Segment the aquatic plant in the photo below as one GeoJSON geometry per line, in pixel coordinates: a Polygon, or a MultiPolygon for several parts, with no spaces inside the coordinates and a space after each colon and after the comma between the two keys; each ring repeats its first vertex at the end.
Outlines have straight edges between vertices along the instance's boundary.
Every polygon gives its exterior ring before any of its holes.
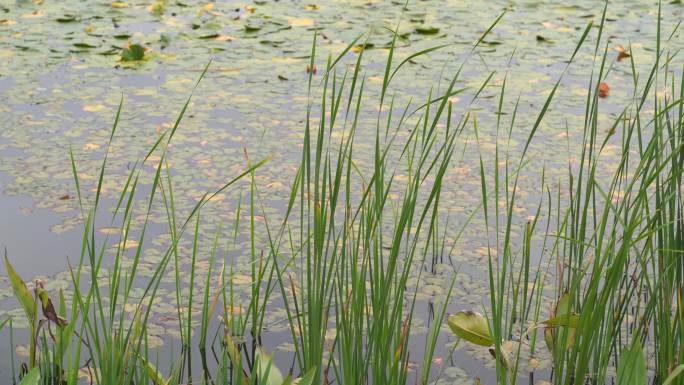
{"type": "MultiPolygon", "coordinates": [[[[363,72],[364,36],[356,38],[318,70],[317,35],[313,39],[308,74],[308,96],[301,156],[282,220],[274,224],[265,213],[265,192],[256,181],[260,167],[270,159],[252,160],[246,148],[243,171],[214,191],[205,193],[188,213],[177,210],[169,147],[191,103],[188,97],[173,125],[161,133],[145,156],[131,167],[110,213],[104,214],[102,187],[124,102],[120,101],[93,194],[83,189],[73,151],[71,163],[83,225],[82,250],[77,262],[70,266],[71,296],[60,292],[57,310],[39,281],[33,295],[6,258],[6,267],[14,292],[29,321],[29,362],[20,372],[22,384],[77,384],[81,378],[96,384],[369,384],[406,384],[415,369],[415,382],[426,385],[439,379],[433,358],[445,324],[458,337],[484,349],[495,358],[496,382],[516,384],[523,372],[522,359],[531,363],[542,354],[536,340],[540,331],[552,360],[554,384],[604,383],[614,376],[620,384],[646,384],[650,375],[657,384],[682,383],[682,362],[683,225],[682,174],[684,167],[684,79],[679,86],[660,45],[660,20],[655,62],[645,81],[633,70],[635,104],[625,107],[606,133],[599,128],[600,100],[609,94],[604,82],[610,69],[604,39],[605,10],[593,51],[597,68],[589,79],[579,163],[569,165],[567,195],[559,187],[554,196],[542,173],[539,206],[520,234],[521,251],[514,251],[518,176],[528,165],[527,153],[573,61],[595,26],[589,23],[538,114],[518,159],[499,149],[499,135],[509,143],[519,109],[505,115],[506,79],[499,95],[496,151],[491,165],[485,155],[479,157],[482,204],[486,227],[489,299],[480,309],[464,310],[448,316],[447,307],[456,282],[456,271],[436,307],[418,358],[410,356],[418,344],[412,337],[418,288],[409,283],[415,268],[419,279],[447,254],[445,225],[439,209],[444,180],[465,129],[472,127],[479,145],[478,121],[468,112],[456,117],[450,99],[465,90],[456,87],[466,62],[461,63],[445,89],[435,88],[422,103],[398,107],[391,92],[395,75],[410,61],[446,46],[419,50],[397,63],[394,57],[399,28],[394,29],[375,103],[363,72]],[[240,300],[233,289],[238,279],[233,265],[218,268],[221,243],[226,242],[221,226],[215,229],[209,250],[201,248],[203,209],[229,188],[246,188],[247,219],[242,217],[242,189],[233,227],[249,227],[245,253],[249,255],[248,300],[240,300]],[[159,290],[165,284],[172,285],[181,351],[166,361],[155,349],[148,328],[159,290]],[[282,307],[293,352],[286,377],[265,349],[266,317],[275,302],[282,307]],[[139,269],[154,210],[163,210],[168,241],[155,267],[145,276],[139,269]],[[603,149],[616,141],[622,150],[610,181],[597,177],[603,149]],[[370,129],[375,135],[368,167],[355,151],[357,131],[370,129]],[[345,68],[340,63],[351,52],[357,52],[356,64],[345,68]],[[99,237],[98,227],[104,220],[117,229],[99,237]],[[374,107],[374,125],[364,125],[360,117],[374,107]],[[206,275],[200,276],[200,258],[207,251],[206,275]],[[143,167],[153,167],[153,178],[145,182],[143,167]],[[671,87],[665,96],[655,91],[660,83],[671,87]],[[181,261],[190,261],[189,273],[181,271],[181,261]],[[549,312],[541,309],[546,298],[552,298],[549,312]],[[417,369],[410,368],[411,362],[422,361],[417,369]],[[38,305],[46,321],[38,320],[38,305]],[[118,237],[113,248],[109,236],[118,237]],[[135,209],[142,202],[142,215],[135,209]]],[[[475,52],[503,15],[474,42],[469,53],[475,52]]],[[[489,84],[493,73],[475,90],[471,105],[489,84]]],[[[418,32],[431,35],[439,29],[425,26],[418,32]]],[[[130,53],[121,55],[123,60],[140,60],[130,53]]],[[[195,86],[206,76],[208,64],[195,86]]]]}
{"type": "MultiPolygon", "coordinates": [[[[536,214],[528,218],[521,242],[523,250],[513,251],[513,225],[519,170],[525,166],[526,152],[561,82],[559,78],[538,117],[519,159],[511,163],[506,151],[504,162],[500,162],[498,147],[494,161],[494,181],[487,180],[486,163],[481,159],[482,196],[485,218],[489,218],[488,228],[495,241],[489,251],[490,302],[486,317],[463,312],[449,318],[449,324],[458,336],[475,344],[488,346],[496,361],[498,383],[518,383],[524,361],[536,362],[540,352],[536,342],[540,329],[553,360],[553,384],[593,383],[602,384],[614,378],[621,384],[647,384],[650,376],[655,383],[680,383],[682,342],[681,337],[682,249],[682,187],[684,79],[677,80],[666,59],[668,55],[661,47],[661,18],[658,14],[658,38],[655,44],[653,66],[645,78],[636,73],[632,56],[633,104],[625,107],[605,131],[600,125],[601,99],[607,96],[606,78],[612,68],[604,38],[605,8],[593,51],[596,68],[589,80],[586,102],[581,153],[576,163],[568,165],[568,193],[556,192],[556,199],[542,177],[540,202],[536,214]],[[602,154],[609,143],[617,143],[619,150],[614,172],[608,180],[598,175],[598,167],[609,159],[602,154]],[[541,297],[550,284],[556,299],[546,321],[540,321],[541,297]],[[548,225],[537,243],[541,248],[533,249],[535,232],[544,220],[548,225]],[[544,199],[548,205],[547,218],[539,217],[544,199]],[[529,355],[521,355],[523,344],[529,348],[529,355]],[[657,91],[661,86],[669,88],[665,95],[657,91]],[[537,268],[533,268],[534,258],[539,260],[537,268]]],[[[517,107],[510,119],[509,137],[515,121],[517,107]]],[[[592,28],[589,24],[582,37],[580,46],[592,28]]],[[[505,83],[500,98],[505,98],[505,83]]]]}

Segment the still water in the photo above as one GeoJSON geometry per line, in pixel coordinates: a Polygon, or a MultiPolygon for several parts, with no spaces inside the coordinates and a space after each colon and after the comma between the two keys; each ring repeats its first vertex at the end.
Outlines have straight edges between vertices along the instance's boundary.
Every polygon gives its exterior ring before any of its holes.
{"type": "MultiPolygon", "coordinates": [[[[461,135],[459,152],[446,176],[442,202],[449,219],[447,234],[456,235],[480,201],[479,150],[486,156],[494,154],[496,134],[496,110],[504,76],[508,95],[503,109],[510,112],[519,97],[519,112],[509,145],[513,159],[521,151],[536,115],[563,69],[587,23],[599,24],[604,5],[594,1],[420,1],[408,3],[389,1],[341,1],[167,2],[159,10],[152,1],[109,2],[55,1],[0,2],[0,243],[24,279],[41,277],[51,291],[68,288],[67,261],[79,259],[82,223],[70,164],[70,150],[74,154],[83,191],[93,191],[118,104],[123,97],[121,120],[112,144],[104,186],[105,207],[112,207],[132,164],[146,154],[163,130],[171,126],[207,62],[213,61],[203,81],[198,85],[184,120],[174,138],[170,154],[178,211],[187,213],[205,192],[214,190],[246,168],[245,150],[251,159],[271,158],[257,173],[265,215],[273,224],[281,220],[301,151],[307,102],[307,71],[314,31],[317,35],[317,65],[324,68],[327,55],[337,56],[355,37],[367,33],[364,68],[372,104],[357,135],[359,167],[368,166],[374,138],[377,97],[391,32],[401,20],[395,62],[426,48],[444,44],[448,46],[409,62],[397,75],[391,90],[398,105],[441,92],[461,64],[466,62],[456,86],[465,90],[451,101],[458,117],[467,111],[477,117],[480,146],[475,148],[472,125],[461,135]],[[122,48],[131,42],[147,48],[143,62],[120,62],[122,48]],[[503,10],[507,14],[474,54],[469,53],[472,44],[503,10]],[[491,73],[492,79],[474,104],[469,100],[491,73]]],[[[521,177],[516,223],[524,223],[539,205],[542,169],[551,189],[561,189],[581,145],[585,93],[594,63],[595,34],[591,35],[567,72],[555,100],[529,150],[530,164],[521,177]]],[[[601,124],[608,128],[633,93],[630,59],[617,61],[621,46],[629,51],[638,72],[647,72],[654,61],[657,9],[655,0],[610,3],[606,20],[607,47],[610,93],[602,102],[601,124]]],[[[486,300],[485,276],[487,247],[481,215],[475,215],[464,231],[449,261],[443,260],[419,285],[421,308],[414,337],[421,342],[428,324],[430,304],[443,296],[448,278],[458,265],[460,275],[449,310],[479,309],[486,300]]],[[[492,360],[484,353],[464,346],[448,359],[450,338],[445,335],[438,348],[445,365],[444,380],[450,383],[491,376],[492,360]]],[[[203,215],[203,230],[209,238],[221,223],[233,223],[239,199],[246,200],[246,183],[219,195],[203,215]]],[[[682,21],[684,9],[679,2],[662,4],[664,47],[674,55],[670,66],[681,69],[684,38],[676,26],[682,21]]],[[[168,240],[163,209],[153,212],[151,232],[144,250],[141,274],[151,273],[168,240]]],[[[151,330],[162,347],[174,345],[176,323],[159,321],[174,311],[174,292],[163,288],[151,330]]],[[[286,358],[291,347],[285,335],[284,311],[277,309],[269,313],[269,347],[286,358]]],[[[17,328],[22,326],[21,312],[4,275],[0,280],[0,316],[15,316],[17,328]]],[[[238,245],[223,252],[220,257],[247,271],[247,238],[238,236],[238,245]]],[[[0,374],[9,372],[10,345],[3,343],[0,352],[0,374]]],[[[339,72],[355,62],[359,48],[344,55],[339,72]]],[[[98,227],[103,236],[115,225],[101,217],[98,227]]],[[[152,180],[154,164],[143,167],[141,180],[152,180]]],[[[619,148],[609,143],[604,157],[619,148]]],[[[609,161],[602,172],[611,171],[609,161]]],[[[0,339],[8,342],[5,330],[0,339]]]]}

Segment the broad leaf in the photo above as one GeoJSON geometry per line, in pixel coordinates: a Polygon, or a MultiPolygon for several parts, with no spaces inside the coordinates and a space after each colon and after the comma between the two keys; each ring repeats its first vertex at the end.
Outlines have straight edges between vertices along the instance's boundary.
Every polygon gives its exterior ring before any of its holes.
{"type": "Polygon", "coordinates": [[[494,342],[490,330],[488,322],[482,314],[470,311],[459,311],[456,314],[449,316],[447,322],[452,331],[459,337],[469,342],[482,346],[491,346],[494,342]]]}
{"type": "Polygon", "coordinates": [[[549,351],[553,352],[557,343],[565,346],[565,350],[569,349],[574,346],[576,333],[576,329],[572,328],[562,327],[548,327],[544,329],[544,338],[547,345],[549,351]],[[561,338],[565,338],[564,342],[561,338]]]}
{"type": "Polygon", "coordinates": [[[314,382],[314,378],[316,370],[316,366],[309,369],[309,370],[304,376],[299,378],[294,381],[294,384],[301,385],[312,385],[314,382]]]}
{"type": "Polygon", "coordinates": [[[35,367],[32,369],[24,376],[19,385],[39,385],[41,377],[40,376],[40,372],[38,367],[35,367]]]}
{"type": "Polygon", "coordinates": [[[641,345],[634,345],[631,347],[623,351],[618,361],[617,372],[617,383],[621,385],[648,385],[648,380],[646,360],[641,345]]]}
{"type": "Polygon", "coordinates": [[[540,323],[550,326],[566,326],[572,328],[576,328],[579,321],[579,316],[574,313],[569,313],[567,314],[561,314],[543,321],[540,323]]]}
{"type": "Polygon", "coordinates": [[[256,371],[259,377],[260,384],[275,385],[282,385],[284,381],[282,374],[278,368],[274,365],[271,357],[264,351],[260,348],[257,352],[256,361],[257,370],[256,371]]]}
{"type": "Polygon", "coordinates": [[[19,275],[17,274],[6,255],[5,256],[5,265],[15,296],[23,308],[30,323],[33,323],[36,317],[36,304],[34,299],[26,285],[19,275]]]}
{"type": "Polygon", "coordinates": [[[579,320],[579,316],[573,312],[572,299],[569,293],[565,292],[558,300],[550,318],[540,322],[543,324],[550,326],[566,326],[574,328],[576,327],[579,320]]]}
{"type": "Polygon", "coordinates": [[[572,312],[572,299],[569,292],[566,291],[558,300],[555,307],[554,311],[554,315],[558,315],[567,314],[572,312]]]}
{"type": "Polygon", "coordinates": [[[579,321],[579,316],[573,312],[572,299],[569,293],[565,292],[558,300],[550,318],[539,323],[549,326],[544,329],[544,338],[548,348],[552,353],[555,349],[557,344],[564,346],[566,350],[571,348],[575,344],[576,327],[579,321]]]}

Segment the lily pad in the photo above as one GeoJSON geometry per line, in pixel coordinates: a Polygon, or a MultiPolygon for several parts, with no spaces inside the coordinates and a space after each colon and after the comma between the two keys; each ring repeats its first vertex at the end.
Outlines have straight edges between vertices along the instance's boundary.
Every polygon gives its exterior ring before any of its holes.
{"type": "Polygon", "coordinates": [[[77,17],[75,15],[69,14],[65,14],[62,16],[57,18],[56,21],[60,23],[69,23],[77,21],[77,17]]]}
{"type": "Polygon", "coordinates": [[[440,29],[440,28],[434,26],[426,25],[421,25],[415,28],[416,33],[426,35],[433,35],[439,33],[440,29]]]}
{"type": "Polygon", "coordinates": [[[138,44],[131,44],[124,48],[121,53],[121,61],[127,62],[130,61],[138,61],[142,60],[145,56],[145,48],[138,44]]]}

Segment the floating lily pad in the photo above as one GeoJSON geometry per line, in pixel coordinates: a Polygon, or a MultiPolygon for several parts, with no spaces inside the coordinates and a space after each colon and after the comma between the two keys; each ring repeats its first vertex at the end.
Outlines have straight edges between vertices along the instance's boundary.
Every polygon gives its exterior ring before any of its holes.
{"type": "Polygon", "coordinates": [[[254,20],[253,21],[251,17],[244,25],[244,30],[247,32],[255,32],[260,31],[263,27],[264,23],[261,19],[254,20]]]}
{"type": "Polygon", "coordinates": [[[440,28],[434,26],[426,25],[421,25],[417,27],[416,27],[415,31],[419,34],[428,35],[433,35],[439,33],[440,29],[440,28]]]}
{"type": "Polygon", "coordinates": [[[82,42],[78,42],[80,43],[73,43],[74,47],[88,49],[92,48],[96,48],[99,46],[91,44],[82,42]]]}
{"type": "Polygon", "coordinates": [[[69,23],[77,21],[77,17],[76,15],[68,14],[64,14],[64,15],[57,18],[56,21],[60,23],[69,23]]]}
{"type": "Polygon", "coordinates": [[[121,61],[127,62],[130,61],[138,61],[142,60],[145,56],[145,48],[138,44],[131,44],[123,49],[121,53],[121,61]]]}

